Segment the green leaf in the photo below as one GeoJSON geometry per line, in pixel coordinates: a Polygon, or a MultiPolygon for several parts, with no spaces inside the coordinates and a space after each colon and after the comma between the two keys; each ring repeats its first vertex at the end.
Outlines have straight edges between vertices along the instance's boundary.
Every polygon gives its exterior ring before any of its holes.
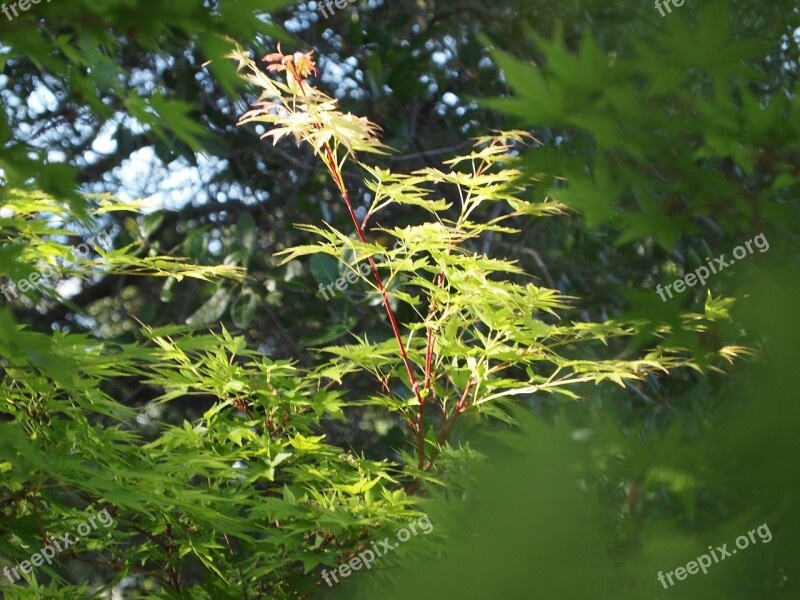
{"type": "Polygon", "coordinates": [[[185,320],[188,325],[203,325],[218,322],[224,313],[230,300],[231,294],[230,290],[225,287],[221,287],[216,290],[214,294],[189,317],[185,320]]]}
{"type": "Polygon", "coordinates": [[[144,217],[140,226],[140,230],[141,234],[144,239],[149,239],[153,233],[157,231],[163,222],[164,218],[163,211],[156,211],[144,217]]]}
{"type": "Polygon", "coordinates": [[[197,262],[204,256],[207,250],[207,240],[206,231],[208,227],[202,228],[192,228],[182,243],[182,250],[185,256],[186,256],[197,262]]]}
{"type": "Polygon", "coordinates": [[[339,261],[326,254],[315,254],[311,256],[310,267],[312,274],[317,282],[324,285],[327,285],[335,281],[340,276],[339,267],[339,261]]]}
{"type": "Polygon", "coordinates": [[[259,300],[256,294],[252,291],[248,289],[244,289],[234,301],[231,307],[231,317],[235,325],[241,329],[244,329],[248,327],[257,309],[259,300]]]}
{"type": "Polygon", "coordinates": [[[250,213],[246,212],[241,214],[235,226],[234,238],[231,247],[232,252],[243,251],[244,257],[242,261],[242,265],[246,265],[255,249],[257,241],[257,231],[254,219],[250,213]]]}

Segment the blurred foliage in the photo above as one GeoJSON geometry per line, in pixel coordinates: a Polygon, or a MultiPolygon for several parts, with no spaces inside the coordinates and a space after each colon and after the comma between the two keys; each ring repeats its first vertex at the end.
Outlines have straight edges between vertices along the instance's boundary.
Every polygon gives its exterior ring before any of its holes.
{"type": "Polygon", "coordinates": [[[792,366],[799,360],[796,338],[800,333],[794,314],[800,291],[796,281],[786,282],[785,266],[773,262],[750,285],[754,289],[750,310],[740,316],[746,324],[772,341],[765,360],[736,369],[719,418],[696,441],[688,441],[676,425],[660,434],[646,436],[641,429],[622,431],[607,416],[563,411],[552,427],[521,411],[514,412],[520,426],[474,441],[474,449],[482,455],[480,466],[473,465],[462,491],[438,494],[422,506],[433,524],[435,537],[414,538],[403,547],[414,544],[417,558],[375,563],[370,571],[355,573],[335,591],[341,598],[407,598],[520,599],[534,596],[575,598],[795,599],[800,591],[796,573],[799,525],[798,482],[786,469],[800,454],[793,429],[800,415],[795,397],[785,392],[793,386],[792,366]],[[735,539],[766,523],[770,536],[758,534],[755,542],[707,568],[665,589],[658,579],[659,572],[668,573],[725,544],[729,551],[736,548],[735,539]]]}
{"type": "MultiPolygon", "coordinates": [[[[665,18],[657,17],[644,38],[640,29],[623,30],[611,43],[589,30],[566,29],[560,23],[546,33],[529,27],[525,34],[527,56],[522,58],[502,49],[503,40],[491,51],[514,95],[479,101],[511,117],[514,124],[541,132],[544,146],[527,151],[521,160],[532,179],[531,194],[551,196],[578,211],[589,229],[607,233],[599,249],[604,265],[624,264],[625,270],[614,268],[599,289],[583,281],[573,282],[579,294],[615,295],[615,309],[627,308],[629,315],[676,324],[676,335],[691,348],[702,348],[702,340],[680,329],[674,310],[653,300],[652,289],[693,271],[707,260],[762,232],[773,241],[771,253],[796,254],[800,207],[800,113],[797,106],[799,13],[796,2],[778,2],[766,7],[750,2],[715,1],[676,8],[665,18]],[[779,17],[772,11],[786,9],[779,17]]],[[[702,306],[706,299],[704,285],[682,297],[683,306],[702,306]]],[[[726,276],[715,277],[709,288],[724,293],[726,276]]],[[[579,251],[570,232],[565,254],[579,251]]]]}

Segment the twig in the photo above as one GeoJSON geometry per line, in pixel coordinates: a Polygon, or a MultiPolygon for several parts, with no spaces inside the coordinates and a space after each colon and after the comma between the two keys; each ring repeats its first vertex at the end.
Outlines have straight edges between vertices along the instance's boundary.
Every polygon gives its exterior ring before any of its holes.
{"type": "MultiPolygon", "coordinates": [[[[385,287],[372,257],[367,258],[369,264],[389,320],[414,394],[419,402],[423,402],[422,395],[398,327],[394,313],[390,305],[385,287]]],[[[338,163],[335,159],[330,143],[326,141],[324,145],[324,151],[327,161],[327,168],[337,187],[348,210],[359,238],[362,242],[367,243],[364,231],[356,215],[346,187],[340,172],[338,163]]],[[[302,79],[293,62],[288,62],[287,68],[297,84],[305,100],[309,102],[302,79]]],[[[322,130],[322,125],[316,121],[315,128],[322,130]]]]}

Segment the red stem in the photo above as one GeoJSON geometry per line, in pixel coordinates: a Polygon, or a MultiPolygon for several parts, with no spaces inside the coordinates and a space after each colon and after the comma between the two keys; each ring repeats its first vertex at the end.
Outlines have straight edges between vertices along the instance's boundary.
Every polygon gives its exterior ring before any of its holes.
{"type": "MultiPolygon", "coordinates": [[[[437,445],[440,446],[446,441],[453,429],[458,416],[466,410],[467,404],[467,397],[473,384],[472,379],[469,379],[461,397],[455,407],[455,413],[452,418],[443,422],[441,431],[437,439],[437,445]]],[[[432,455],[427,465],[424,470],[429,470],[433,465],[435,459],[439,453],[438,448],[436,453],[432,455]]]]}
{"type": "MultiPolygon", "coordinates": [[[[368,257],[368,261],[394,334],[414,393],[418,400],[422,402],[417,380],[415,376],[403,342],[395,316],[389,302],[385,287],[372,257],[368,257]]],[[[348,209],[358,236],[362,242],[366,243],[365,234],[356,216],[346,188],[338,170],[334,168],[335,163],[331,147],[326,143],[325,150],[330,166],[329,171],[333,178],[348,209]]]]}
{"type": "MultiPolygon", "coordinates": [[[[368,261],[396,340],[413,392],[419,403],[423,406],[424,400],[420,392],[419,386],[405,348],[395,316],[389,302],[385,287],[372,257],[368,257],[368,261]]],[[[337,186],[350,214],[358,236],[362,242],[366,243],[364,232],[356,216],[346,188],[329,143],[325,142],[324,147],[328,164],[328,170],[337,186]]],[[[304,97],[308,101],[302,80],[293,65],[288,66],[304,97]]],[[[315,125],[318,129],[322,129],[318,121],[315,125]]]]}

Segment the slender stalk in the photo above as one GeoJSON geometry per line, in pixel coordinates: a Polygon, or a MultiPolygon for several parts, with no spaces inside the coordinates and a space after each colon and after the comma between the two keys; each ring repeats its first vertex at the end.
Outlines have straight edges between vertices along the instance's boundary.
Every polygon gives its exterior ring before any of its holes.
{"type": "Polygon", "coordinates": [[[440,447],[449,437],[453,429],[458,416],[466,410],[467,406],[467,397],[473,385],[473,380],[469,379],[461,397],[455,407],[455,412],[452,418],[444,420],[440,433],[437,439],[437,448],[431,456],[428,463],[424,468],[425,472],[433,466],[435,459],[441,452],[440,447]]]}
{"type": "MultiPolygon", "coordinates": [[[[385,287],[372,257],[368,257],[368,261],[392,329],[414,394],[421,406],[424,402],[424,398],[421,392],[409,358],[393,311],[390,305],[385,287]]],[[[362,242],[367,243],[363,228],[357,218],[345,184],[339,166],[329,142],[325,141],[324,150],[328,170],[333,179],[348,210],[358,236],[362,242]]],[[[291,62],[287,67],[307,102],[308,100],[302,78],[291,62]]],[[[317,129],[322,129],[318,121],[315,125],[317,129]]],[[[416,429],[420,430],[422,426],[418,424],[416,429]]]]}
{"type": "MultiPolygon", "coordinates": [[[[427,472],[431,469],[436,459],[441,453],[441,447],[447,440],[451,434],[458,416],[467,410],[467,397],[475,382],[470,378],[460,398],[457,402],[454,408],[455,412],[451,418],[447,418],[446,414],[443,415],[443,420],[441,429],[436,441],[436,445],[428,461],[427,465],[419,466],[420,470],[427,472]]],[[[415,478],[406,488],[406,494],[412,494],[416,489],[419,479],[415,478]]]]}
{"type": "MultiPolygon", "coordinates": [[[[427,335],[426,343],[425,376],[422,397],[419,405],[417,417],[417,436],[418,458],[418,467],[422,470],[425,460],[424,414],[426,403],[431,394],[431,388],[432,384],[435,379],[432,366],[435,341],[433,334],[433,327],[429,321],[426,325],[427,335]]],[[[437,309],[432,299],[429,309],[428,320],[435,314],[437,309]]],[[[437,280],[437,284],[442,288],[444,284],[444,273],[442,270],[438,275],[437,280]]]]}
{"type": "MultiPolygon", "coordinates": [[[[418,400],[422,402],[419,386],[406,351],[394,313],[391,308],[385,287],[372,257],[367,258],[379,292],[396,340],[414,393],[418,400]]],[[[325,150],[329,163],[329,170],[347,207],[359,238],[365,244],[366,238],[363,230],[356,216],[346,188],[329,144],[325,143],[325,150]]]]}
{"type": "MultiPolygon", "coordinates": [[[[433,329],[429,322],[426,326],[427,331],[426,352],[424,390],[429,390],[432,383],[432,361],[435,341],[433,337],[433,329]]],[[[440,271],[437,277],[437,284],[439,287],[443,287],[445,278],[444,271],[440,271]]],[[[436,306],[432,300],[429,310],[429,320],[436,310],[436,306]]],[[[448,254],[451,252],[448,248],[448,254]]]]}

